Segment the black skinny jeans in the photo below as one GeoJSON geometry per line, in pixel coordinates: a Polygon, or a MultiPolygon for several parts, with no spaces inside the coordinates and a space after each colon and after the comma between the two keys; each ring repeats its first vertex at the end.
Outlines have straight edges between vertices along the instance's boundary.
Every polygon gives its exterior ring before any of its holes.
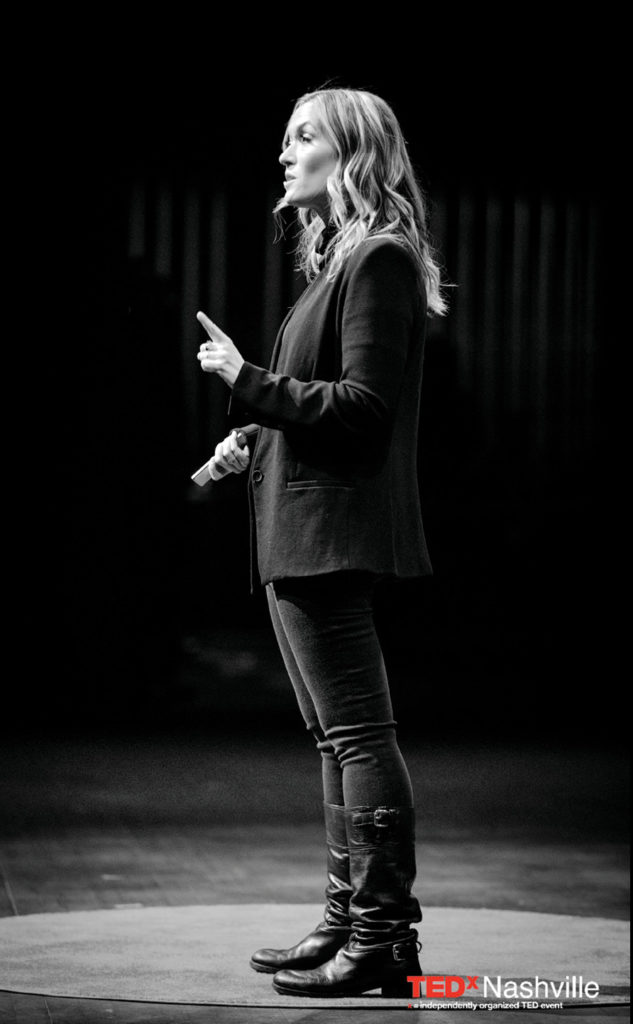
{"type": "Polygon", "coordinates": [[[345,571],[311,577],[287,579],[268,584],[266,588],[272,621],[282,656],[307,727],[315,736],[322,758],[324,799],[326,803],[355,807],[362,806],[413,806],[410,778],[396,739],[392,705],[384,662],[373,619],[372,596],[377,577],[370,573],[345,571]]]}

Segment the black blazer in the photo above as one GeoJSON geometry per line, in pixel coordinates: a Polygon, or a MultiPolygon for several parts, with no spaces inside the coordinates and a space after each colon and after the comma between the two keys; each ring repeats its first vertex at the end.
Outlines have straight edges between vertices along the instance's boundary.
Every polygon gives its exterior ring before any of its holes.
{"type": "Polygon", "coordinates": [[[350,256],[334,282],[327,282],[323,272],[307,287],[280,327],[269,372],[245,361],[233,386],[232,405],[261,425],[250,462],[249,491],[261,582],[353,569],[405,577],[427,575],[432,572],[422,525],[417,477],[417,438],[427,306],[424,288],[412,256],[396,240],[378,237],[364,240],[350,256]]]}

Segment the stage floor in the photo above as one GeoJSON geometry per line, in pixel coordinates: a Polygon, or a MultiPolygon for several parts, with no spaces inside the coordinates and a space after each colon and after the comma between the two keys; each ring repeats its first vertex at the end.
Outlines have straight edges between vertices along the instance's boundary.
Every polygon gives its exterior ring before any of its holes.
{"type": "MultiPolygon", "coordinates": [[[[139,736],[69,736],[23,738],[3,741],[0,815],[2,819],[0,913],[5,916],[102,909],[260,903],[320,903],[324,881],[318,760],[300,726],[296,733],[276,737],[191,734],[139,736]]],[[[622,921],[628,918],[627,761],[624,752],[516,745],[462,744],[422,749],[409,739],[402,741],[418,801],[418,897],[426,906],[478,908],[606,918],[622,921]]],[[[67,1024],[114,1022],[254,1021],[253,1008],[172,1006],[0,993],[0,1021],[67,1024]]],[[[306,1009],[257,1009],[257,1024],[326,1024],[331,1011],[306,1009]]],[[[628,1008],[564,1011],[565,1017],[628,1018],[628,1008]]],[[[355,1024],[384,1019],[380,1011],[358,1009],[353,1016],[355,1024]]]]}

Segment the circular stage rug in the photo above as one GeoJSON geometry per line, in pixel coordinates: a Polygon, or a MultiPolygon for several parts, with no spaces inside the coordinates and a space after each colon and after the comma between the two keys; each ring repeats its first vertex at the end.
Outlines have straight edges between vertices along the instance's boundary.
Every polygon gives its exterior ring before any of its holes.
{"type": "MultiPolygon", "coordinates": [[[[407,999],[384,999],[377,993],[341,999],[311,999],[279,995],[272,989],[271,976],[254,972],[248,964],[252,951],[262,946],[286,947],[305,935],[321,919],[322,905],[285,905],[253,904],[121,909],[34,915],[0,919],[0,990],[55,996],[175,1003],[264,1006],[339,1006],[406,1007],[407,999]]],[[[512,1001],[506,986],[524,979],[576,985],[576,994],[562,990],[558,999],[566,1005],[601,1005],[628,1001],[628,923],[614,920],[498,910],[426,907],[419,935],[425,944],[420,958],[424,974],[478,979],[458,1001],[498,1001],[493,991],[483,992],[484,976],[489,977],[505,1001],[512,1001]],[[578,979],[599,984],[598,998],[578,997],[578,979]]],[[[424,987],[416,1000],[413,989],[410,1004],[425,1002],[424,987]]],[[[536,999],[544,1001],[543,985],[536,999]]]]}

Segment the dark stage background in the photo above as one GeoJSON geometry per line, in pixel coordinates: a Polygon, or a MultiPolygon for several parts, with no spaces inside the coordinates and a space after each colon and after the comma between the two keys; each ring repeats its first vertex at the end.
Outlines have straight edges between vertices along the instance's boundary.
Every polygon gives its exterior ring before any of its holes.
{"type": "Polygon", "coordinates": [[[295,97],[326,80],[373,89],[393,104],[431,202],[432,232],[450,283],[450,315],[430,324],[418,447],[422,502],[435,576],[384,590],[377,613],[402,729],[425,736],[521,737],[598,744],[621,740],[611,656],[613,525],[605,496],[609,491],[612,399],[607,377],[616,331],[609,267],[612,193],[603,96],[588,69],[586,45],[560,50],[554,41],[502,56],[495,48],[457,60],[436,52],[428,72],[416,60],[302,59],[238,63],[228,76],[192,60],[179,71],[113,54],[108,75],[87,56],[49,105],[46,204],[51,214],[45,274],[32,239],[30,278],[47,303],[46,327],[55,322],[55,358],[36,368],[47,424],[36,445],[55,453],[50,478],[28,484],[42,554],[23,591],[26,611],[41,609],[41,625],[20,635],[20,672],[10,688],[20,723],[131,728],[298,725],[267,623],[262,593],[249,594],[247,508],[244,476],[198,491],[188,478],[227,430],[228,389],[199,371],[195,353],[202,337],[194,312],[205,309],[252,362],[266,363],[283,313],[302,288],[292,261],[292,232],[275,244],[271,210],[280,191],[279,145],[295,97]]]}

